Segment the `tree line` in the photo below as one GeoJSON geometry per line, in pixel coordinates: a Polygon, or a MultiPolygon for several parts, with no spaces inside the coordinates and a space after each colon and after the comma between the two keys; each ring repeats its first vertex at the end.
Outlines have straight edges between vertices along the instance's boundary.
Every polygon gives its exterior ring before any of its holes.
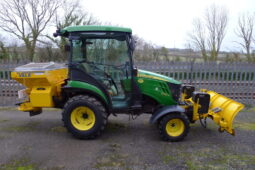
{"type": "MultiPolygon", "coordinates": [[[[13,37],[10,44],[2,35],[0,38],[0,59],[26,60],[31,61],[54,61],[65,60],[67,55],[64,48],[68,41],[64,38],[55,38],[50,35],[48,30],[54,27],[60,29],[68,26],[77,25],[109,25],[109,23],[104,23],[91,15],[82,8],[79,0],[74,1],[66,0],[2,0],[0,3],[0,29],[13,37]]],[[[190,56],[199,54],[203,61],[217,61],[219,58],[220,50],[228,28],[229,16],[227,9],[223,7],[215,5],[211,5],[206,9],[203,17],[194,19],[193,24],[193,30],[189,32],[186,52],[188,60],[192,60],[192,57],[188,58],[190,56]]],[[[238,21],[235,33],[239,39],[235,43],[239,46],[241,53],[245,55],[245,60],[249,62],[255,62],[255,55],[254,51],[255,45],[255,38],[254,29],[255,19],[254,14],[246,13],[240,15],[238,21]]],[[[172,53],[168,48],[158,46],[152,43],[147,42],[138,36],[135,36],[136,42],[135,60],[140,61],[177,61],[181,60],[180,56],[172,53]]],[[[224,53],[226,61],[231,61],[240,60],[240,53],[236,52],[232,53],[224,53]]]]}
{"type": "MultiPolygon", "coordinates": [[[[213,4],[206,9],[203,17],[199,18],[195,18],[193,21],[193,31],[189,33],[189,43],[193,49],[200,52],[202,57],[204,61],[217,61],[219,56],[220,50],[227,31],[227,27],[229,22],[229,14],[227,9],[223,7],[213,4]]],[[[255,36],[254,31],[255,17],[254,13],[241,13],[238,19],[238,23],[234,31],[239,40],[233,42],[240,46],[239,47],[241,51],[246,57],[246,61],[251,62],[255,62],[255,36]]],[[[240,55],[236,52],[231,53],[227,53],[225,56],[227,60],[240,60],[240,55]]]]}

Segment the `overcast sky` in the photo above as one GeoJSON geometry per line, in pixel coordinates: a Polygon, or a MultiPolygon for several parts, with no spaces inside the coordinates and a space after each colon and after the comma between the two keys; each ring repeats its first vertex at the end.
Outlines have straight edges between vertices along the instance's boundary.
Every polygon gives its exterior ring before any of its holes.
{"type": "Polygon", "coordinates": [[[226,38],[223,43],[223,50],[236,50],[237,44],[233,42],[236,41],[236,37],[234,33],[234,30],[237,24],[237,19],[239,14],[246,11],[255,12],[255,0],[174,0],[104,0],[82,0],[81,2],[88,11],[101,21],[132,28],[134,34],[138,35],[147,41],[149,41],[159,45],[171,48],[175,47],[178,48],[184,48],[187,41],[187,34],[192,28],[192,21],[194,17],[201,17],[204,13],[206,8],[212,4],[221,5],[228,9],[230,19],[226,38]]]}

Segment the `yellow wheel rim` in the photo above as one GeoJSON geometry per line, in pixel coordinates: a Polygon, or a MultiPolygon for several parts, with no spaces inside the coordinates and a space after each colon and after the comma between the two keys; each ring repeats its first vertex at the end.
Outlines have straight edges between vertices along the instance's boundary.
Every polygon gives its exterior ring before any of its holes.
{"type": "Polygon", "coordinates": [[[184,131],[185,127],[184,122],[180,119],[172,119],[168,121],[166,125],[166,131],[169,136],[174,136],[172,137],[180,136],[184,131]]]}
{"type": "Polygon", "coordinates": [[[87,107],[83,106],[81,106],[74,109],[71,114],[71,122],[72,124],[76,129],[85,131],[90,129],[94,126],[96,118],[95,119],[95,115],[93,111],[87,107]]]}

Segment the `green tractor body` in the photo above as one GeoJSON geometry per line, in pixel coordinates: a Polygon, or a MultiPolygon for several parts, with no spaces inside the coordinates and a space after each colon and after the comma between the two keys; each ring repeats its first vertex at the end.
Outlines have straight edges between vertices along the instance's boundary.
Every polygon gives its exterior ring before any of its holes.
{"type": "Polygon", "coordinates": [[[69,53],[69,60],[67,68],[61,68],[54,65],[45,65],[44,70],[28,69],[32,64],[17,68],[12,74],[12,77],[25,85],[28,88],[22,91],[28,96],[20,105],[19,110],[30,112],[30,115],[35,115],[40,113],[42,107],[48,107],[63,108],[62,114],[64,123],[67,128],[75,137],[85,139],[98,137],[104,129],[110,114],[116,115],[120,113],[126,113],[134,115],[139,115],[143,113],[147,113],[152,115],[150,121],[152,123],[157,123],[159,128],[161,137],[165,140],[170,141],[178,141],[183,139],[188,133],[190,123],[210,117],[219,125],[219,130],[228,132],[234,134],[232,123],[235,116],[243,107],[243,105],[214,92],[205,90],[195,91],[194,87],[190,86],[184,86],[178,81],[166,76],[143,70],[137,69],[134,65],[132,57],[135,46],[135,42],[132,36],[132,30],[128,28],[105,26],[72,26],[57,31],[54,36],[61,36],[69,39],[69,45],[65,47],[69,53]]]}

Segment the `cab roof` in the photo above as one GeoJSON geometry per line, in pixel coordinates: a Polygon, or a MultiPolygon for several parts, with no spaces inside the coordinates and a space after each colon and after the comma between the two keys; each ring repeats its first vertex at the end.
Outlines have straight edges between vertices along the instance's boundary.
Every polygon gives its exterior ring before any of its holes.
{"type": "Polygon", "coordinates": [[[89,25],[85,25],[81,26],[72,26],[66,27],[60,31],[63,33],[70,32],[78,32],[95,31],[110,31],[123,32],[132,33],[132,30],[129,28],[122,27],[110,26],[105,26],[89,25]]]}

